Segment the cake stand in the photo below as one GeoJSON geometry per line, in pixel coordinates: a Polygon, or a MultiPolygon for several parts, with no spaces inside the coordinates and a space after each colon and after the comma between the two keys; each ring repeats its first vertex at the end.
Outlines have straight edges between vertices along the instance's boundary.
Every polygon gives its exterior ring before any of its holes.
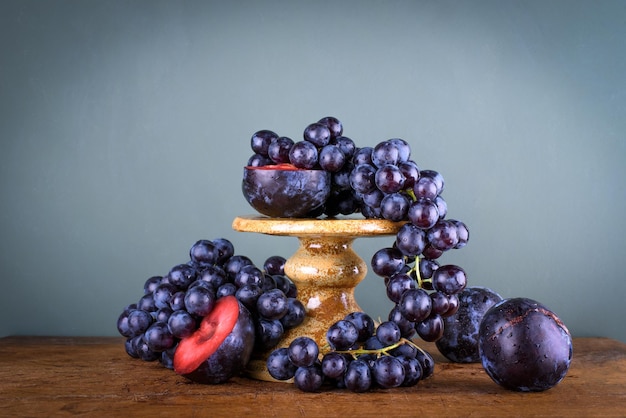
{"type": "Polygon", "coordinates": [[[273,218],[262,216],[241,216],[234,219],[232,226],[235,231],[294,237],[299,238],[299,248],[286,262],[284,269],[286,275],[297,285],[298,297],[306,309],[306,317],[301,325],[286,331],[280,343],[266,353],[256,353],[248,366],[248,376],[259,380],[276,381],[267,373],[265,361],[270,352],[280,347],[287,347],[292,340],[299,336],[307,336],[315,340],[321,349],[327,345],[326,334],[328,327],[351,312],[361,311],[354,297],[355,287],[366,277],[367,267],[365,263],[352,248],[352,244],[356,238],[395,235],[403,224],[382,219],[346,218],[317,219],[305,218],[273,218]]]}

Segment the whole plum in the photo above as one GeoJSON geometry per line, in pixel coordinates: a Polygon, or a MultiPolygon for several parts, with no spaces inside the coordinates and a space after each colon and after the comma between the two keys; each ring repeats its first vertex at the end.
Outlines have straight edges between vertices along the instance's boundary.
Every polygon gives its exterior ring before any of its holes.
{"type": "Polygon", "coordinates": [[[444,318],[444,332],[442,337],[436,341],[436,346],[445,357],[451,361],[459,363],[476,363],[481,361],[478,346],[480,325],[484,315],[491,307],[503,299],[500,295],[485,287],[468,287],[458,294],[459,306],[457,311],[452,315],[444,318]]]}
{"type": "Polygon", "coordinates": [[[322,170],[313,170],[299,169],[290,164],[281,164],[256,167],[245,167],[242,184],[243,195],[248,203],[261,214],[271,217],[283,217],[294,218],[305,217],[310,213],[324,204],[330,195],[331,187],[331,177],[329,172],[322,170]]]}
{"type": "Polygon", "coordinates": [[[501,301],[489,309],[485,314],[481,323],[479,334],[479,348],[482,364],[486,372],[496,383],[510,390],[529,392],[538,392],[552,388],[564,378],[569,369],[573,353],[572,339],[569,331],[557,315],[539,302],[526,298],[513,298],[501,301]]]}

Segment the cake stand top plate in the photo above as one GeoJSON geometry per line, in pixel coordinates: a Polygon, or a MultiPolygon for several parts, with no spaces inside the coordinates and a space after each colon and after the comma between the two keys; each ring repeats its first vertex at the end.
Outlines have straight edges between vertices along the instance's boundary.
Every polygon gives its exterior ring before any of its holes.
{"type": "Polygon", "coordinates": [[[242,232],[253,232],[273,235],[296,236],[326,236],[359,237],[383,235],[395,235],[404,223],[380,219],[374,219],[343,217],[318,219],[314,218],[276,218],[254,215],[235,217],[232,226],[234,230],[242,232]]]}

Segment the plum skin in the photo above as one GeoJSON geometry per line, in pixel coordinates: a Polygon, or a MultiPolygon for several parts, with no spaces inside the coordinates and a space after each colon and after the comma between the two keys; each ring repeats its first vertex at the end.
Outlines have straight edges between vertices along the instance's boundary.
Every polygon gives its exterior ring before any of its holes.
{"type": "Polygon", "coordinates": [[[556,314],[538,302],[527,298],[513,298],[503,300],[492,307],[486,312],[481,323],[479,334],[479,348],[482,364],[486,372],[496,383],[510,390],[525,392],[539,392],[552,388],[564,378],[570,366],[573,353],[572,337],[569,331],[556,314]]]}
{"type": "Polygon", "coordinates": [[[309,213],[323,205],[329,197],[331,188],[331,178],[330,173],[323,170],[284,169],[278,167],[266,166],[264,167],[244,167],[242,186],[243,195],[248,203],[261,214],[271,217],[278,217],[297,218],[306,217],[309,213]]]}
{"type": "Polygon", "coordinates": [[[503,299],[500,295],[485,287],[467,287],[458,295],[459,307],[456,313],[444,318],[444,334],[436,343],[437,348],[448,360],[458,363],[477,363],[481,361],[478,345],[480,324],[485,313],[493,306],[503,299]]]}
{"type": "Polygon", "coordinates": [[[239,316],[235,325],[232,330],[221,344],[218,349],[197,368],[193,371],[182,375],[192,381],[204,384],[220,384],[243,372],[251,357],[254,348],[255,338],[255,331],[253,318],[246,307],[239,303],[239,316]]]}

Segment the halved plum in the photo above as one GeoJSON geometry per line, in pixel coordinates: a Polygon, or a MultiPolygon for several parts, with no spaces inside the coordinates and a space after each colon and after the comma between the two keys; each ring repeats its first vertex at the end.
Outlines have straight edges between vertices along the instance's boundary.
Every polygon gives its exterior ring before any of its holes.
{"type": "Polygon", "coordinates": [[[322,170],[312,170],[300,169],[290,164],[279,164],[254,167],[250,166],[244,167],[244,172],[242,184],[242,189],[244,196],[250,205],[261,214],[271,217],[279,217],[298,218],[305,217],[310,213],[324,204],[329,196],[331,189],[331,176],[329,172],[322,170]]]}
{"type": "Polygon", "coordinates": [[[213,309],[202,321],[198,329],[190,336],[180,341],[176,349],[173,362],[175,372],[195,382],[207,384],[218,384],[226,381],[242,372],[250,359],[254,347],[255,333],[253,318],[247,309],[232,295],[219,298],[213,309]]]}

